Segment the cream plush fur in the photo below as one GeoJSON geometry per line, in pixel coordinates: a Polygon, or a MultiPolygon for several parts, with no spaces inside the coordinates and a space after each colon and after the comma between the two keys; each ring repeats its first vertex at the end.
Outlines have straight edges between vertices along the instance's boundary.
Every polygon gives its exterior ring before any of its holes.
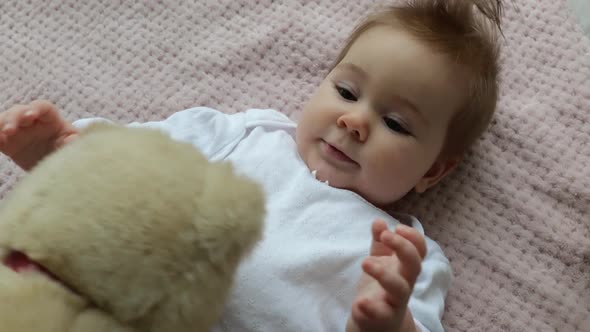
{"type": "Polygon", "coordinates": [[[31,271],[18,273],[0,264],[0,322],[2,331],[29,332],[159,331],[163,332],[206,331],[219,316],[238,264],[262,235],[264,214],[264,199],[261,189],[249,180],[236,176],[229,164],[211,164],[190,145],[174,141],[154,130],[98,125],[88,130],[78,139],[41,162],[15,189],[0,208],[0,259],[15,250],[23,253],[46,268],[76,292],[72,291],[39,272],[31,271]]]}

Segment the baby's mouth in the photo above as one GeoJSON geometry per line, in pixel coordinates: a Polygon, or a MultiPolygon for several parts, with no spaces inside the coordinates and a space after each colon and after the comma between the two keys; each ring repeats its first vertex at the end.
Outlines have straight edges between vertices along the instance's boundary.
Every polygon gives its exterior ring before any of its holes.
{"type": "Polygon", "coordinates": [[[322,147],[325,153],[331,157],[342,162],[351,164],[358,165],[358,163],[347,155],[347,154],[342,151],[335,146],[331,144],[324,140],[321,141],[322,147]]]}
{"type": "Polygon", "coordinates": [[[62,285],[63,287],[76,294],[78,294],[78,292],[70,286],[61,280],[54,274],[50,272],[47,268],[29,258],[25,253],[16,250],[12,250],[2,259],[2,264],[15,272],[20,274],[30,272],[38,273],[43,275],[55,282],[62,285]]]}

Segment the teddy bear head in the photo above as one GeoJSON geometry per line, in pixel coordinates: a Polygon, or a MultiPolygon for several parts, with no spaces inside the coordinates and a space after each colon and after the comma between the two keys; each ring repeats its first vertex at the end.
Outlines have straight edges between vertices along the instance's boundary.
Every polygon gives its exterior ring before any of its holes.
{"type": "Polygon", "coordinates": [[[260,188],[253,182],[236,174],[230,164],[210,162],[191,145],[175,141],[155,130],[98,125],[87,130],[76,140],[45,159],[22,180],[4,201],[0,213],[0,258],[15,271],[36,270],[73,295],[85,300],[87,306],[99,309],[123,325],[143,331],[184,331],[205,330],[219,317],[238,265],[260,238],[263,231],[264,197],[260,188]]]}

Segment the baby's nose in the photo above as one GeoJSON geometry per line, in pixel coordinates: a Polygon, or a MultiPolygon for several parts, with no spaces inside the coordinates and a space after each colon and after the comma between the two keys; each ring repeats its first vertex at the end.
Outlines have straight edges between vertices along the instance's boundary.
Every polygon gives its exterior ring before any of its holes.
{"type": "Polygon", "coordinates": [[[369,131],[369,122],[366,115],[359,111],[355,112],[350,112],[343,115],[338,118],[337,123],[338,127],[346,129],[357,141],[363,142],[367,139],[369,131]]]}

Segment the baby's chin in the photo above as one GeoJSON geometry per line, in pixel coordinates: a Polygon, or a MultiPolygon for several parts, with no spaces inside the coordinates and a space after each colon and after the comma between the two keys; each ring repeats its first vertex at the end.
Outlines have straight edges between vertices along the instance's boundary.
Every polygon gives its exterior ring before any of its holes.
{"type": "Polygon", "coordinates": [[[334,174],[334,172],[328,172],[320,167],[317,168],[319,169],[311,171],[317,180],[326,184],[331,187],[350,191],[355,193],[369,203],[374,205],[378,207],[386,206],[397,200],[392,197],[392,198],[382,202],[378,199],[372,199],[371,194],[374,194],[374,192],[364,192],[354,184],[354,179],[351,175],[341,174],[334,174]]]}
{"type": "Polygon", "coordinates": [[[352,190],[356,192],[353,185],[353,174],[344,170],[338,168],[328,163],[320,157],[315,155],[309,155],[303,159],[310,172],[317,180],[335,188],[352,190]]]}
{"type": "Polygon", "coordinates": [[[330,172],[325,169],[321,167],[317,167],[319,168],[312,170],[312,173],[318,181],[325,183],[330,186],[335,188],[351,190],[356,192],[351,185],[350,179],[346,177],[339,174],[335,174],[332,172],[330,172]]]}
{"type": "Polygon", "coordinates": [[[323,182],[331,186],[334,186],[334,180],[330,181],[330,174],[322,167],[321,166],[315,167],[311,165],[308,165],[309,168],[311,173],[315,178],[317,180],[321,182],[323,182]]]}

